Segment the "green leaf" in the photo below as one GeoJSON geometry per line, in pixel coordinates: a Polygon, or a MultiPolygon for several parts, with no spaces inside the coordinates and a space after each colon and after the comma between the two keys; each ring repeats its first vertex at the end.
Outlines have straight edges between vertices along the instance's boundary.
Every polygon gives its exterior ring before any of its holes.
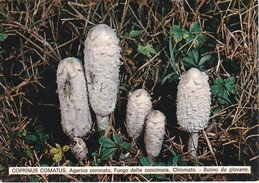
{"type": "Polygon", "coordinates": [[[203,56],[200,60],[198,65],[200,66],[204,65],[207,61],[211,60],[212,56],[210,55],[207,55],[203,56]]]}
{"type": "Polygon", "coordinates": [[[188,56],[194,60],[195,61],[195,65],[198,63],[199,59],[199,55],[198,51],[194,49],[195,50],[191,50],[188,54],[188,56]]]}
{"type": "Polygon", "coordinates": [[[126,149],[124,150],[129,150],[131,148],[131,144],[127,142],[123,142],[121,146],[121,148],[126,149]]]}
{"type": "Polygon", "coordinates": [[[28,135],[24,138],[26,142],[30,144],[33,143],[38,142],[38,138],[34,135],[28,135]]]}
{"type": "Polygon", "coordinates": [[[130,39],[131,38],[134,38],[139,36],[144,32],[141,30],[132,30],[129,34],[130,39]]]}
{"type": "Polygon", "coordinates": [[[172,157],[172,162],[175,167],[177,165],[180,158],[180,156],[178,155],[174,155],[173,159],[172,157]]]}
{"type": "Polygon", "coordinates": [[[26,150],[25,155],[26,153],[26,158],[31,159],[32,153],[30,150],[26,150]]]}
{"type": "Polygon", "coordinates": [[[18,131],[18,135],[21,136],[25,137],[27,135],[27,131],[25,129],[21,129],[18,131]]]}
{"type": "Polygon", "coordinates": [[[120,144],[122,139],[121,135],[116,133],[115,135],[114,133],[113,139],[115,143],[115,144],[119,145],[120,144]]]}
{"type": "Polygon", "coordinates": [[[53,159],[53,161],[57,163],[58,162],[62,160],[62,158],[63,152],[61,151],[57,152],[59,153],[54,154],[53,159]]]}
{"type": "Polygon", "coordinates": [[[69,150],[70,148],[70,146],[69,145],[65,145],[62,147],[62,151],[65,152],[69,150]]]}
{"type": "Polygon", "coordinates": [[[183,32],[180,27],[181,26],[176,25],[175,24],[172,28],[173,37],[175,41],[176,42],[180,42],[182,40],[183,36],[183,32]]]}
{"type": "Polygon", "coordinates": [[[196,67],[195,61],[191,58],[190,57],[186,57],[182,59],[182,61],[184,65],[184,66],[189,67],[196,67]]]}
{"type": "Polygon", "coordinates": [[[174,57],[174,51],[172,45],[172,37],[170,33],[169,43],[169,47],[170,55],[171,64],[175,72],[177,73],[175,60],[174,57]]]}
{"type": "Polygon", "coordinates": [[[56,143],[55,142],[56,147],[61,151],[62,151],[62,149],[60,145],[56,143]]]}
{"type": "Polygon", "coordinates": [[[235,81],[235,77],[231,77],[226,79],[225,80],[225,86],[228,91],[233,94],[237,93],[235,91],[234,85],[235,81]]]}
{"type": "Polygon", "coordinates": [[[218,97],[218,102],[223,105],[223,104],[227,103],[232,104],[232,102],[229,98],[228,92],[235,94],[235,90],[233,85],[235,81],[235,79],[236,78],[232,77],[225,79],[224,80],[219,77],[217,77],[215,81],[213,86],[211,86],[211,91],[214,96],[218,97]]]}
{"type": "Polygon", "coordinates": [[[154,55],[156,52],[152,45],[148,44],[146,46],[138,45],[138,49],[137,47],[138,52],[148,57],[149,58],[151,58],[153,53],[154,55]]]}
{"type": "Polygon", "coordinates": [[[52,154],[56,154],[60,152],[61,150],[57,148],[54,148],[54,147],[50,149],[50,153],[52,154]]]}
{"type": "Polygon", "coordinates": [[[198,38],[197,38],[200,44],[200,45],[204,45],[207,39],[207,36],[204,34],[200,33],[198,36],[198,38]]]}
{"type": "Polygon", "coordinates": [[[200,26],[195,22],[194,21],[191,25],[190,30],[188,30],[192,33],[195,33],[196,34],[201,32],[200,26]]]}
{"type": "Polygon", "coordinates": [[[41,125],[37,126],[36,126],[34,130],[35,132],[36,137],[37,135],[38,141],[39,143],[43,143],[43,144],[47,141],[49,140],[49,135],[48,134],[44,134],[44,127],[41,125]]]}
{"type": "Polygon", "coordinates": [[[116,153],[117,149],[118,148],[110,148],[106,149],[108,148],[103,148],[103,150],[101,152],[101,159],[103,160],[107,160],[116,153]]]}
{"type": "Polygon", "coordinates": [[[0,33],[0,42],[4,41],[8,36],[5,34],[0,33]]]}
{"type": "Polygon", "coordinates": [[[151,165],[149,159],[146,157],[141,157],[140,156],[139,161],[142,166],[150,166],[151,165]]]}
{"type": "Polygon", "coordinates": [[[111,139],[104,137],[103,137],[99,139],[99,144],[104,147],[109,148],[116,147],[116,145],[111,139]]]}

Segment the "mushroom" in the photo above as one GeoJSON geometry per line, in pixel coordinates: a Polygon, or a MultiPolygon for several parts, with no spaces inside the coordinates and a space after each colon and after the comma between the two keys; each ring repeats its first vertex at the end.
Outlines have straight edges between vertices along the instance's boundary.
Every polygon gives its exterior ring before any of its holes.
{"type": "Polygon", "coordinates": [[[151,110],[152,106],[151,98],[147,91],[143,89],[138,89],[129,94],[126,112],[126,125],[129,136],[134,139],[137,139],[140,135],[143,129],[145,119],[149,111],[151,110]]]}
{"type": "Polygon", "coordinates": [[[72,139],[76,138],[80,138],[87,135],[91,128],[92,124],[91,116],[89,108],[88,99],[87,93],[86,82],[84,74],[82,62],[78,59],[73,57],[68,57],[60,62],[58,66],[57,73],[57,90],[59,98],[60,103],[61,117],[61,123],[63,131],[72,139]]]}
{"type": "Polygon", "coordinates": [[[88,149],[86,146],[86,145],[82,138],[74,137],[72,140],[71,151],[74,155],[79,161],[85,160],[87,159],[88,149]]]}
{"type": "Polygon", "coordinates": [[[82,137],[86,135],[90,131],[92,124],[88,101],[88,97],[87,93],[86,82],[84,74],[82,62],[78,58],[68,57],[60,62],[58,66],[57,73],[57,90],[59,98],[60,103],[61,117],[61,123],[63,130],[70,138],[77,137],[82,137]]]}
{"type": "Polygon", "coordinates": [[[145,130],[144,139],[146,150],[148,155],[151,160],[159,155],[159,154],[161,150],[165,133],[165,121],[166,119],[163,113],[158,110],[153,110],[152,112],[151,110],[147,116],[147,118],[145,126],[145,130]]]}
{"type": "Polygon", "coordinates": [[[121,49],[119,45],[119,40],[116,35],[115,31],[108,26],[104,24],[100,24],[93,27],[89,32],[86,39],[84,44],[85,48],[84,50],[85,72],[87,80],[87,84],[89,93],[89,98],[91,106],[96,115],[97,120],[97,124],[100,130],[105,130],[106,136],[109,132],[110,127],[109,124],[109,115],[114,111],[117,99],[117,95],[119,87],[119,71],[121,63],[120,60],[121,56],[120,53],[121,49]]]}
{"type": "Polygon", "coordinates": [[[186,131],[191,133],[191,137],[189,141],[188,151],[191,152],[192,156],[197,158],[197,154],[198,140],[199,131],[207,127],[210,114],[211,96],[210,89],[208,81],[208,77],[206,73],[202,72],[195,68],[191,68],[190,70],[183,74],[180,78],[180,82],[178,86],[177,99],[177,119],[180,126],[186,131]]]}

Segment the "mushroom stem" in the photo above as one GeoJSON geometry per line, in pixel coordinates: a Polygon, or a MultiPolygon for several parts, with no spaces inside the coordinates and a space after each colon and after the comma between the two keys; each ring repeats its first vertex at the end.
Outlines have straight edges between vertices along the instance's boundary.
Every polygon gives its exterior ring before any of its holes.
{"type": "Polygon", "coordinates": [[[191,136],[189,140],[188,152],[190,152],[192,156],[196,158],[197,160],[198,154],[197,155],[198,140],[199,132],[193,132],[192,131],[191,136]]]}
{"type": "Polygon", "coordinates": [[[109,133],[110,128],[109,123],[109,115],[107,116],[103,116],[96,114],[97,124],[99,130],[101,131],[105,131],[104,137],[105,135],[106,137],[109,133]]]}

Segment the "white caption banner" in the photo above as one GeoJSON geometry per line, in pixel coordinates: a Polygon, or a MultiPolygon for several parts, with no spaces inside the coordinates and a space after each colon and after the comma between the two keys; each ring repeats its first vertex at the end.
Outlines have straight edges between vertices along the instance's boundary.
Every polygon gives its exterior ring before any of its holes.
{"type": "Polygon", "coordinates": [[[190,166],[124,166],[126,167],[120,166],[107,167],[101,166],[94,167],[9,167],[9,175],[23,175],[46,174],[251,174],[251,166],[196,166],[198,167],[190,166]]]}

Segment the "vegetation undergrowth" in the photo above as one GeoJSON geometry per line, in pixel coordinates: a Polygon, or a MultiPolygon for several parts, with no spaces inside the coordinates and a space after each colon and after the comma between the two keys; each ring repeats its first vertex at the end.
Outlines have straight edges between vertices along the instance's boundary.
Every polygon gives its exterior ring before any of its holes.
{"type": "Polygon", "coordinates": [[[102,1],[63,1],[59,0],[49,1],[0,1],[0,153],[0,181],[156,181],[189,181],[198,180],[207,181],[246,180],[258,180],[258,163],[259,159],[258,148],[258,109],[258,4],[256,0],[246,1],[242,0],[226,1],[191,1],[187,0],[167,1],[124,1],[120,0],[102,1]],[[128,93],[138,88],[145,88],[151,95],[154,108],[163,112],[167,119],[165,140],[159,157],[155,160],[154,165],[178,166],[195,165],[194,161],[186,151],[187,133],[181,130],[177,124],[175,111],[176,105],[176,93],[180,75],[193,66],[208,74],[212,95],[212,110],[208,128],[200,134],[198,151],[199,157],[199,165],[227,165],[252,166],[252,175],[246,175],[210,174],[192,175],[82,175],[33,175],[8,176],[8,167],[13,166],[130,166],[144,166],[151,165],[144,148],[143,136],[135,142],[127,136],[124,124],[125,120],[125,111],[128,93]],[[58,63],[64,58],[72,56],[83,59],[83,43],[90,28],[94,25],[101,23],[106,23],[117,31],[122,49],[122,63],[120,78],[120,90],[116,109],[111,118],[113,129],[111,136],[100,138],[99,132],[95,131],[84,139],[88,145],[89,150],[88,161],[79,163],[70,152],[69,140],[63,132],[60,123],[60,115],[58,98],[56,92],[56,71],[58,63]]]}

